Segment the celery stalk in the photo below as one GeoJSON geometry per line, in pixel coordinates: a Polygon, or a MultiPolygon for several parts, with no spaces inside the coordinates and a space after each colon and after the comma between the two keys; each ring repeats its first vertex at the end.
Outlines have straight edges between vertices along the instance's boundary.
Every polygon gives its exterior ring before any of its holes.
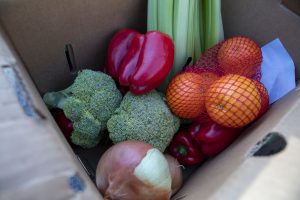
{"type": "Polygon", "coordinates": [[[216,1],[214,0],[203,0],[203,4],[204,20],[204,48],[206,49],[210,47],[211,43],[211,23],[212,25],[211,18],[211,11],[212,1],[216,1]]]}
{"type": "Polygon", "coordinates": [[[188,22],[187,39],[187,53],[186,58],[191,57],[192,57],[192,61],[191,63],[192,65],[195,60],[194,56],[195,44],[195,32],[194,21],[196,21],[196,19],[194,19],[195,11],[195,5],[197,0],[189,0],[189,5],[188,18],[188,22]]]}
{"type": "Polygon", "coordinates": [[[147,29],[148,31],[153,30],[157,30],[158,28],[158,17],[157,8],[158,0],[148,0],[147,11],[147,29]]]}
{"type": "Polygon", "coordinates": [[[171,70],[169,74],[165,79],[161,85],[160,84],[159,90],[163,92],[165,91],[171,78],[179,72],[181,71],[187,59],[187,47],[188,29],[189,7],[189,0],[174,0],[174,4],[173,11],[174,14],[173,19],[173,40],[175,47],[175,52],[173,68],[171,70]]]}
{"type": "Polygon", "coordinates": [[[173,68],[171,72],[171,76],[173,76],[179,72],[181,70],[187,59],[187,44],[186,46],[188,35],[188,27],[189,7],[189,1],[185,0],[174,0],[174,19],[173,26],[175,51],[175,55],[173,68]]]}
{"type": "Polygon", "coordinates": [[[223,28],[221,12],[221,0],[214,0],[212,4],[211,11],[211,15],[212,21],[213,23],[211,27],[212,31],[211,30],[212,34],[211,38],[212,40],[212,45],[213,45],[219,42],[219,41],[224,39],[224,35],[223,28]]]}
{"type": "Polygon", "coordinates": [[[218,8],[215,12],[217,12],[214,14],[218,15],[219,24],[218,31],[219,35],[218,37],[219,41],[218,42],[222,41],[223,39],[224,41],[224,32],[222,18],[222,7],[221,0],[217,0],[219,1],[218,8]]]}
{"type": "Polygon", "coordinates": [[[192,57],[194,62],[199,59],[203,51],[211,47],[224,38],[223,27],[221,13],[221,0],[148,0],[147,30],[158,30],[172,36],[175,47],[175,54],[173,67],[169,74],[158,89],[164,92],[169,82],[174,75],[181,71],[188,57],[192,57]]]}
{"type": "Polygon", "coordinates": [[[194,19],[193,24],[194,22],[194,58],[194,62],[199,59],[202,52],[202,48],[203,42],[202,43],[203,37],[203,32],[202,34],[203,28],[201,27],[202,25],[202,9],[200,9],[202,6],[202,1],[200,0],[196,0],[195,3],[194,19]]]}
{"type": "Polygon", "coordinates": [[[173,0],[157,0],[158,19],[158,30],[167,34],[172,38],[173,38],[173,0]]]}
{"type": "Polygon", "coordinates": [[[199,24],[200,33],[201,47],[201,51],[204,52],[205,48],[205,31],[204,33],[205,26],[204,28],[205,23],[205,19],[204,4],[204,0],[199,0],[199,17],[200,17],[199,21],[200,25],[199,24]]]}
{"type": "Polygon", "coordinates": [[[204,29],[205,35],[205,49],[207,49],[211,47],[217,43],[224,38],[223,27],[222,23],[221,10],[221,0],[203,0],[204,2],[204,7],[203,7],[205,14],[204,16],[205,20],[205,31],[204,29]]]}

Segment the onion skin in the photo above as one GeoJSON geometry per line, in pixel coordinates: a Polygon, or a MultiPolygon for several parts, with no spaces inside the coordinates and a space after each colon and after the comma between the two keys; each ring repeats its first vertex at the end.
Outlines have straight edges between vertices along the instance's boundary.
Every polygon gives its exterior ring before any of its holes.
{"type": "Polygon", "coordinates": [[[161,188],[156,187],[149,183],[143,182],[137,178],[134,174],[134,170],[145,156],[148,150],[153,149],[153,147],[149,144],[137,141],[125,141],[114,145],[105,152],[102,156],[98,164],[96,172],[96,183],[97,187],[106,200],[141,200],[139,199],[148,200],[168,200],[171,195],[171,191],[161,188]]]}
{"type": "Polygon", "coordinates": [[[171,175],[172,181],[171,190],[172,188],[172,195],[176,193],[181,187],[183,182],[182,171],[180,166],[181,166],[177,160],[172,156],[168,154],[165,154],[165,156],[168,162],[171,175]]]}

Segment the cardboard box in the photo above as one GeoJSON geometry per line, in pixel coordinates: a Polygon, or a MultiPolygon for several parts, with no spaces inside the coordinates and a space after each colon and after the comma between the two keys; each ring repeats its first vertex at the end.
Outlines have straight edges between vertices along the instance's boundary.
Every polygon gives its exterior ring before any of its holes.
{"type": "MultiPolygon", "coordinates": [[[[92,177],[92,173],[104,148],[79,152],[68,145],[39,96],[48,90],[59,90],[71,83],[74,77],[69,71],[64,53],[65,43],[73,45],[78,66],[94,69],[104,64],[106,47],[114,32],[123,27],[131,27],[145,32],[146,27],[146,1],[132,0],[97,1],[93,0],[84,1],[74,0],[9,0],[0,0],[0,22],[3,26],[0,30],[0,184],[0,199],[103,199],[86,172],[92,177]],[[79,156],[80,162],[74,152],[79,156]]],[[[300,181],[300,160],[298,154],[300,148],[299,129],[297,124],[300,118],[300,85],[297,88],[272,106],[268,113],[246,130],[240,138],[222,153],[197,168],[190,169],[186,175],[190,175],[183,187],[173,198],[180,199],[299,199],[300,193],[299,185],[300,181]],[[271,156],[252,156],[264,147],[265,136],[274,132],[278,133],[286,140],[286,146],[282,151],[271,156]]],[[[236,34],[249,36],[262,45],[278,37],[290,53],[297,67],[300,67],[300,19],[298,15],[281,4],[280,0],[222,0],[222,12],[226,38],[236,34]]],[[[279,144],[274,144],[268,147],[269,152],[277,148],[279,144]]],[[[298,78],[300,73],[297,69],[298,78]]]]}

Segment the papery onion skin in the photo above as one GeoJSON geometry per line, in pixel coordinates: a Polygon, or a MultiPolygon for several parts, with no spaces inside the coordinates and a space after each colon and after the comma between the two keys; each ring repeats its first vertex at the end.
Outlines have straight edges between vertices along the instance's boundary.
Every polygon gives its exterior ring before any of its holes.
{"type": "Polygon", "coordinates": [[[150,149],[154,148],[149,144],[137,141],[126,141],[114,145],[103,154],[98,164],[96,172],[96,183],[97,187],[106,200],[115,200],[119,199],[130,200],[141,200],[139,199],[148,200],[164,200],[168,200],[171,195],[171,190],[172,189],[168,190],[154,186],[149,183],[143,182],[134,175],[134,170],[145,156],[150,149]]]}
{"type": "Polygon", "coordinates": [[[169,164],[170,174],[171,172],[172,183],[171,187],[172,191],[172,195],[174,194],[181,188],[183,181],[181,166],[177,160],[172,156],[168,154],[165,154],[165,156],[169,164]]]}

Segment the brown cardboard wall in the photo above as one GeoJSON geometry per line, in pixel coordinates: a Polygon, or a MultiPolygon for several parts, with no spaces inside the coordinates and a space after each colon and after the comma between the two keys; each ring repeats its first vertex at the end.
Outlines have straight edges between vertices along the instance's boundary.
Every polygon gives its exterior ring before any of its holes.
{"type": "MultiPolygon", "coordinates": [[[[72,42],[77,58],[78,66],[89,67],[103,64],[108,40],[116,30],[122,27],[130,27],[145,30],[146,20],[146,1],[136,0],[85,0],[0,0],[0,20],[19,54],[23,60],[30,74],[41,92],[63,88],[73,79],[69,74],[64,53],[64,45],[72,42]]],[[[235,171],[252,178],[253,168],[246,168],[246,174],[244,168],[239,167],[245,159],[245,152],[254,145],[264,134],[274,130],[288,129],[292,124],[285,123],[289,112],[299,107],[299,88],[297,93],[293,93],[292,97],[282,102],[265,116],[265,120],[258,121],[255,126],[248,130],[242,138],[222,154],[204,165],[189,181],[178,196],[187,194],[186,199],[204,199],[211,196],[217,190],[229,192],[236,194],[242,191],[233,187],[229,184],[224,184],[232,180],[238,180],[235,176],[229,178],[235,171]],[[286,127],[279,124],[287,124],[286,127]]],[[[288,50],[299,67],[300,63],[299,47],[300,23],[299,17],[281,5],[279,0],[223,0],[223,16],[226,37],[239,34],[248,35],[263,45],[273,39],[279,37],[288,50]]],[[[269,189],[262,188],[270,194],[283,191],[270,185],[269,189]]],[[[252,184],[250,179],[243,179],[236,184],[252,184]]],[[[295,125],[290,133],[297,134],[295,125]]],[[[298,115],[292,115],[294,120],[299,119],[298,115]]],[[[300,179],[296,176],[296,184],[300,179]]],[[[277,175],[278,171],[272,173],[277,175]]],[[[260,173],[259,170],[254,172],[260,173]]]]}
{"type": "Polygon", "coordinates": [[[285,5],[285,6],[296,14],[300,16],[300,1],[298,0],[282,0],[283,5],[285,5]]]}
{"type": "Polygon", "coordinates": [[[101,0],[88,0],[84,1],[80,0],[0,0],[0,20],[3,25],[6,32],[9,36],[40,92],[43,93],[48,90],[57,90],[67,86],[71,82],[72,78],[69,72],[64,52],[64,45],[70,42],[73,46],[78,66],[85,68],[87,67],[95,69],[104,64],[105,53],[108,42],[114,32],[119,29],[125,27],[135,28],[139,30],[144,31],[146,23],[146,1],[134,0],[115,0],[111,1],[101,0]]]}

